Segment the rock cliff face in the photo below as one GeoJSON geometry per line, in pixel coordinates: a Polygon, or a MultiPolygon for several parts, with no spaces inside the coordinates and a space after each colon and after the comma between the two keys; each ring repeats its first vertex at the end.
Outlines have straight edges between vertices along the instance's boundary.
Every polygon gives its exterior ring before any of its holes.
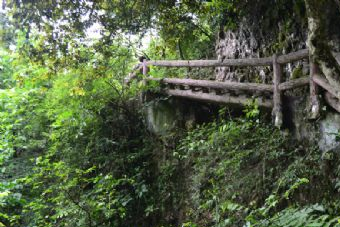
{"type": "MultiPolygon", "coordinates": [[[[249,58],[257,58],[260,56],[259,49],[260,51],[260,46],[254,34],[246,25],[242,23],[237,31],[230,31],[232,30],[224,31],[220,31],[217,42],[216,49],[216,53],[218,60],[222,61],[226,59],[249,58]]],[[[221,81],[239,81],[249,80],[254,74],[258,73],[263,76],[262,80],[265,81],[264,74],[264,70],[250,69],[246,70],[248,71],[246,74],[244,69],[239,69],[231,67],[221,67],[216,69],[216,80],[221,81]]]]}
{"type": "Polygon", "coordinates": [[[145,108],[146,121],[149,131],[157,135],[164,136],[168,135],[173,129],[179,128],[192,129],[195,124],[204,122],[212,120],[217,111],[212,105],[201,103],[197,103],[190,100],[178,99],[173,97],[169,98],[161,99],[154,99],[149,96],[149,101],[145,108]]]}
{"type": "MultiPolygon", "coordinates": [[[[268,57],[274,54],[284,54],[306,48],[306,43],[307,31],[302,29],[294,29],[299,26],[297,24],[293,25],[289,24],[285,26],[280,24],[288,22],[280,22],[271,29],[277,31],[276,33],[268,34],[262,34],[264,33],[263,29],[246,19],[245,19],[239,24],[237,29],[233,30],[220,31],[217,40],[216,47],[215,47],[218,60],[222,61],[226,59],[245,58],[251,58],[268,57]]],[[[241,82],[246,81],[248,82],[253,81],[265,83],[270,83],[272,76],[272,71],[271,67],[240,68],[230,67],[220,67],[215,70],[216,76],[216,80],[221,81],[236,81],[241,82]]],[[[293,64],[288,64],[285,68],[286,79],[293,77],[299,77],[308,74],[308,62],[303,61],[293,64]]]]}
{"type": "MultiPolygon", "coordinates": [[[[252,5],[239,21],[231,28],[225,27],[218,33],[215,49],[218,60],[222,61],[226,59],[249,58],[269,57],[275,54],[285,54],[307,48],[306,42],[307,38],[307,19],[305,12],[303,0],[285,0],[272,7],[268,8],[266,4],[270,4],[271,0],[253,0],[252,5]]],[[[324,103],[320,119],[311,121],[307,118],[310,112],[309,87],[305,87],[285,92],[283,98],[284,128],[295,136],[297,140],[305,140],[318,143],[322,151],[326,151],[334,149],[340,149],[340,144],[336,141],[336,136],[340,131],[340,115],[324,103]]],[[[199,114],[201,108],[190,102],[169,99],[153,103],[147,108],[148,122],[150,130],[157,134],[165,134],[176,126],[188,127],[197,121],[197,116],[208,116],[212,113],[199,114]]],[[[273,68],[269,67],[221,67],[215,69],[215,80],[222,81],[253,82],[272,84],[273,68]]],[[[308,59],[285,65],[283,70],[284,76],[283,80],[287,81],[296,78],[309,76],[309,64],[308,59]]],[[[333,50],[340,53],[340,26],[336,26],[333,19],[333,24],[328,32],[333,50]]],[[[340,66],[340,54],[338,60],[340,66]]],[[[190,76],[195,74],[191,71],[190,76]]],[[[210,75],[210,72],[203,75],[210,75]]]]}
{"type": "MultiPolygon", "coordinates": [[[[284,54],[306,48],[307,32],[307,20],[304,8],[293,8],[291,15],[285,15],[285,17],[264,17],[258,14],[250,14],[244,17],[242,21],[236,25],[237,29],[225,29],[219,32],[215,48],[217,57],[221,61],[226,59],[267,57],[271,56],[275,53],[280,54],[284,54]]],[[[309,101],[308,97],[309,91],[308,87],[284,93],[284,125],[297,139],[302,140],[316,141],[319,145],[321,149],[325,151],[340,148],[335,136],[340,130],[340,115],[325,104],[323,110],[322,116],[316,121],[311,121],[307,119],[309,105],[309,101]]],[[[243,68],[227,67],[220,67],[215,70],[216,80],[221,81],[253,82],[264,83],[272,83],[272,67],[247,67],[243,68]]],[[[283,68],[285,81],[309,75],[309,62],[306,60],[287,65],[283,68]]],[[[339,53],[340,49],[340,26],[331,26],[328,32],[333,50],[339,53]]],[[[262,14],[268,15],[267,11],[262,14]]]]}

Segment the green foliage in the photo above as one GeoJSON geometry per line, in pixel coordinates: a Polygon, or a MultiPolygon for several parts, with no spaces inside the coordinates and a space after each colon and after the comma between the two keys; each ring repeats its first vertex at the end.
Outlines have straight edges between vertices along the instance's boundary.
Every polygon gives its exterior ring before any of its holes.
{"type": "MultiPolygon", "coordinates": [[[[303,148],[298,145],[288,137],[283,136],[279,131],[266,125],[258,118],[259,112],[255,104],[250,104],[245,111],[246,119],[221,120],[200,126],[191,132],[182,140],[176,152],[176,157],[183,160],[190,174],[186,183],[189,187],[186,196],[192,199],[187,201],[189,208],[187,220],[201,226],[334,226],[339,211],[336,204],[334,207],[334,184],[330,184],[329,180],[323,176],[323,165],[320,161],[321,155],[317,149],[307,146],[303,148]],[[313,205],[318,201],[322,201],[322,205],[313,205]],[[322,211],[316,209],[322,207],[322,211]]],[[[221,110],[220,115],[224,116],[225,110],[221,110]]],[[[338,162],[338,158],[333,157],[333,162],[338,162]]]]}
{"type": "Polygon", "coordinates": [[[340,226],[340,216],[334,218],[327,214],[325,208],[321,205],[316,204],[301,208],[288,208],[276,214],[272,217],[266,220],[261,220],[263,221],[250,224],[252,222],[247,222],[246,226],[260,227],[261,226],[266,227],[294,227],[298,226],[315,227],[329,227],[331,226],[336,227],[340,226]]]}
{"type": "Polygon", "coordinates": [[[13,42],[15,37],[14,33],[14,29],[9,20],[5,12],[0,12],[0,46],[8,48],[12,43],[13,42]]]}
{"type": "Polygon", "coordinates": [[[304,75],[303,76],[302,66],[299,66],[295,68],[292,73],[291,79],[294,79],[303,77],[304,75]]]}
{"type": "Polygon", "coordinates": [[[107,225],[117,226],[122,219],[126,217],[126,211],[130,201],[134,198],[130,194],[128,189],[124,190],[120,189],[126,187],[133,187],[134,180],[125,177],[120,179],[116,179],[110,174],[104,175],[100,174],[91,177],[97,168],[95,166],[85,170],[70,168],[69,164],[62,161],[54,162],[46,158],[41,157],[36,160],[36,165],[33,175],[26,179],[26,183],[32,185],[32,189],[41,193],[35,199],[25,206],[24,215],[33,216],[31,220],[31,225],[40,226],[84,226],[107,225]],[[42,190],[42,184],[48,182],[54,182],[51,184],[42,190]],[[50,173],[47,178],[46,173],[49,169],[50,173]]]}
{"type": "MultiPolygon", "coordinates": [[[[218,120],[203,124],[190,131],[178,130],[160,138],[147,131],[143,114],[143,107],[137,101],[137,94],[144,89],[159,90],[159,83],[155,81],[147,85],[133,83],[129,89],[121,83],[133,63],[134,43],[124,37],[126,33],[142,36],[151,28],[157,29],[157,38],[152,39],[146,53],[152,59],[192,59],[213,58],[214,34],[225,29],[234,29],[244,15],[254,18],[265,18],[258,21],[269,32],[277,33],[276,22],[272,18],[298,13],[300,20],[305,17],[303,1],[278,1],[268,10],[269,1],[186,1],[15,1],[9,0],[7,13],[1,12],[0,97],[0,226],[51,227],[77,226],[82,227],[101,226],[105,227],[136,226],[181,226],[185,227],[214,226],[339,226],[339,213],[340,169],[338,154],[334,153],[321,154],[318,149],[303,143],[298,144],[288,136],[271,127],[265,119],[259,118],[261,112],[255,102],[250,102],[241,118],[231,117],[225,108],[220,110],[218,120]],[[87,40],[87,29],[96,24],[99,28],[100,40],[87,40]]],[[[214,73],[203,71],[198,73],[191,69],[179,69],[173,70],[151,68],[150,75],[156,77],[185,77],[190,74],[197,78],[214,73]]],[[[285,47],[288,33],[293,29],[290,20],[283,24],[276,44],[271,49],[285,47]]]]}
{"type": "MultiPolygon", "coordinates": [[[[94,51],[95,45],[79,45],[74,54],[56,59],[45,58],[42,62],[30,59],[25,55],[3,51],[3,70],[1,76],[9,81],[0,92],[1,136],[0,147],[1,173],[0,196],[0,222],[7,226],[137,226],[295,226],[337,226],[340,205],[333,199],[338,197],[340,171],[335,167],[330,174],[332,178],[325,177],[328,162],[338,163],[337,154],[329,153],[322,156],[316,148],[300,145],[267,124],[255,102],[251,102],[245,108],[243,118],[231,118],[226,108],[221,109],[217,120],[200,125],[186,133],[177,131],[163,138],[156,138],[148,133],[144,124],[142,109],[134,100],[138,89],[136,83],[128,90],[120,82],[129,68],[131,60],[130,52],[123,46],[116,44],[107,47],[108,52],[114,51],[120,58],[94,51]]],[[[156,82],[148,85],[148,89],[160,87],[156,82]]],[[[21,51],[28,47],[21,45],[21,51]]]]}
{"type": "Polygon", "coordinates": [[[72,54],[55,59],[43,55],[41,61],[26,55],[24,51],[31,48],[22,39],[22,34],[19,34],[17,52],[11,53],[4,50],[1,57],[2,70],[0,75],[4,81],[0,96],[1,133],[0,148],[1,173],[0,196],[0,222],[7,226],[132,226],[136,221],[131,217],[143,215],[145,220],[155,211],[149,203],[153,198],[146,181],[150,178],[152,163],[145,163],[146,158],[152,150],[151,142],[144,137],[146,133],[141,114],[133,100],[136,94],[136,88],[125,89],[120,82],[127,73],[131,60],[130,51],[120,44],[114,44],[106,47],[107,52],[115,52],[109,55],[95,51],[96,45],[79,45],[72,54]]]}

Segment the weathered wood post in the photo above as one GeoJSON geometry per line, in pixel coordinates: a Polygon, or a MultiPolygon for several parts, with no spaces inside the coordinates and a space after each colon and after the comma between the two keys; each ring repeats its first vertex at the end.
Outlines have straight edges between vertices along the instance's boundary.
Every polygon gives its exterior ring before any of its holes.
{"type": "Polygon", "coordinates": [[[327,92],[329,91],[325,92],[325,101],[333,108],[340,113],[340,102],[338,98],[337,98],[329,92],[327,92]]]}
{"type": "Polygon", "coordinates": [[[310,57],[310,100],[310,110],[311,110],[309,118],[312,119],[317,119],[320,115],[320,107],[319,92],[319,88],[317,84],[313,81],[313,77],[318,74],[318,67],[314,61],[310,55],[310,57]]]}
{"type": "MultiPolygon", "coordinates": [[[[146,87],[147,85],[147,81],[146,77],[148,76],[149,69],[147,65],[147,59],[143,59],[142,66],[142,72],[143,76],[142,83],[143,87],[146,87]]],[[[142,102],[146,101],[147,97],[147,91],[142,91],[141,94],[141,100],[142,102]]]]}
{"type": "Polygon", "coordinates": [[[283,120],[281,119],[283,118],[282,113],[282,92],[279,88],[279,86],[282,80],[282,67],[277,61],[277,56],[275,53],[272,58],[273,62],[273,74],[274,72],[273,79],[273,100],[274,106],[272,114],[274,121],[274,125],[279,128],[281,128],[283,120]]]}
{"type": "Polygon", "coordinates": [[[143,69],[141,70],[144,72],[142,72],[144,76],[147,76],[149,71],[149,69],[147,65],[147,59],[143,59],[142,66],[143,69]]]}

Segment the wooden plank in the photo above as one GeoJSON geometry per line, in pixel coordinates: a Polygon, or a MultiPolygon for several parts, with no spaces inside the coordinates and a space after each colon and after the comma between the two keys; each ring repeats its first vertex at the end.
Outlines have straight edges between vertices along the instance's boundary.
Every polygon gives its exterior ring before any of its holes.
{"type": "MultiPolygon", "coordinates": [[[[162,83],[168,84],[183,85],[195,87],[200,87],[225,90],[243,90],[255,92],[255,91],[272,92],[273,92],[273,85],[254,83],[247,83],[225,82],[214,81],[204,80],[185,79],[171,78],[165,78],[158,80],[162,83]]],[[[156,80],[158,79],[151,78],[147,80],[156,80]]]]}
{"type": "Polygon", "coordinates": [[[168,60],[148,61],[147,64],[149,65],[165,67],[218,67],[239,66],[243,67],[248,66],[267,66],[271,65],[271,59],[269,58],[250,58],[248,59],[225,59],[224,61],[214,60],[168,60]]]}
{"type": "Polygon", "coordinates": [[[340,113],[340,103],[339,99],[338,99],[330,93],[329,92],[325,92],[325,101],[334,109],[338,112],[340,113]]]}
{"type": "MultiPolygon", "coordinates": [[[[265,58],[259,58],[237,59],[226,59],[222,61],[216,60],[163,60],[147,61],[147,65],[159,66],[164,67],[219,67],[238,66],[242,67],[247,66],[268,66],[272,64],[272,58],[267,57],[265,58]]],[[[296,61],[301,60],[308,57],[308,49],[304,49],[296,52],[291,53],[277,57],[277,62],[280,64],[284,64],[296,61]]]]}
{"type": "MultiPolygon", "coordinates": [[[[144,76],[143,81],[142,79],[142,84],[144,87],[147,86],[147,82],[146,78],[148,74],[149,70],[149,68],[147,64],[147,60],[145,59],[143,59],[142,66],[142,72],[144,76]]],[[[142,104],[147,98],[146,92],[142,91],[140,95],[140,98],[142,104]]]]}
{"type": "Polygon", "coordinates": [[[279,89],[282,91],[293,89],[300,87],[305,86],[309,84],[309,78],[307,77],[302,78],[296,79],[281,83],[280,85],[279,83],[279,89]]]}
{"type": "MultiPolygon", "coordinates": [[[[147,78],[147,80],[158,81],[162,83],[169,84],[178,84],[191,86],[195,87],[208,87],[216,89],[239,90],[245,90],[257,92],[273,92],[273,85],[266,84],[252,83],[248,83],[226,82],[213,81],[205,80],[184,79],[172,78],[163,78],[165,79],[157,78],[147,78]]],[[[293,89],[300,87],[305,86],[309,84],[309,78],[305,77],[301,78],[292,80],[285,82],[279,84],[279,89],[282,91],[293,89]]]]}
{"type": "Polygon", "coordinates": [[[285,64],[296,61],[304,59],[309,57],[309,53],[308,49],[304,49],[284,55],[283,55],[277,57],[277,62],[280,64],[285,64]]]}
{"type": "Polygon", "coordinates": [[[148,60],[144,59],[142,65],[143,71],[143,75],[146,76],[147,76],[147,75],[149,71],[148,64],[147,66],[147,61],[148,60]]]}
{"type": "Polygon", "coordinates": [[[273,80],[274,87],[273,94],[273,100],[274,106],[272,114],[274,118],[274,125],[279,128],[281,128],[283,119],[282,112],[282,93],[280,89],[279,88],[282,78],[282,67],[277,61],[277,54],[273,55],[273,69],[274,73],[273,80]]]}
{"type": "Polygon", "coordinates": [[[340,91],[335,88],[329,84],[326,78],[322,77],[319,75],[313,75],[313,81],[320,86],[330,93],[334,96],[340,99],[340,91]]]}
{"type": "MultiPolygon", "coordinates": [[[[249,103],[250,99],[248,99],[244,97],[234,97],[226,94],[220,95],[213,94],[209,93],[198,92],[194,92],[190,90],[185,90],[167,89],[169,90],[164,90],[165,93],[169,95],[178,97],[191,99],[201,101],[216,103],[225,104],[235,104],[244,105],[249,103]]],[[[260,98],[256,98],[257,102],[259,106],[268,108],[272,108],[273,104],[271,100],[264,100],[260,98]]]]}

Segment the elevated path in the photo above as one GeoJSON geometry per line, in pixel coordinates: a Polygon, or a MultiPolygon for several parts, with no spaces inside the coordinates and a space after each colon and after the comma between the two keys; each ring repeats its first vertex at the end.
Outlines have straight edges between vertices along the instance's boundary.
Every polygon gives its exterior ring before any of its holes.
{"type": "MultiPolygon", "coordinates": [[[[282,123],[282,99],[284,91],[304,86],[309,86],[310,108],[310,118],[315,119],[319,116],[320,106],[319,93],[321,88],[326,91],[324,97],[326,102],[340,113],[340,91],[333,87],[319,72],[317,65],[310,60],[310,73],[309,77],[302,78],[291,80],[286,82],[282,82],[283,73],[281,68],[286,64],[310,58],[307,48],[299,51],[279,56],[275,54],[271,57],[259,58],[237,59],[226,59],[222,61],[214,60],[169,60],[149,61],[145,60],[134,69],[127,79],[127,82],[135,77],[138,72],[143,72],[146,84],[149,81],[159,81],[162,93],[173,96],[197,100],[207,102],[211,102],[225,104],[239,104],[243,105],[248,103],[250,99],[255,99],[258,105],[268,108],[273,108],[272,112],[275,126],[281,127],[282,123]],[[166,67],[191,67],[227,67],[231,66],[236,67],[248,67],[269,66],[273,66],[273,79],[271,84],[253,83],[222,82],[207,80],[181,79],[179,78],[152,78],[148,76],[149,66],[166,67]]],[[[336,57],[339,58],[339,54],[335,53],[336,57]]]]}

